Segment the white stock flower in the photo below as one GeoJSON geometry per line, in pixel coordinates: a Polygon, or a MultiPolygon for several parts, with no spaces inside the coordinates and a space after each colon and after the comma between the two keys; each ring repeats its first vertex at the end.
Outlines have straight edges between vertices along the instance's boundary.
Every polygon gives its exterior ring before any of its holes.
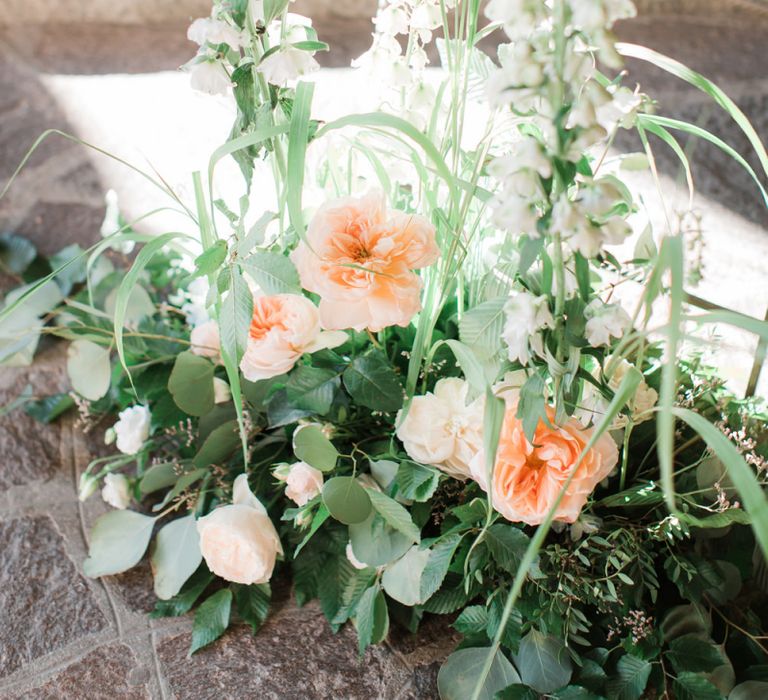
{"type": "Polygon", "coordinates": [[[540,332],[544,329],[554,327],[554,321],[548,305],[547,296],[535,296],[527,292],[515,292],[504,306],[505,320],[502,337],[507,346],[509,359],[526,365],[531,361],[532,351],[540,355],[543,351],[543,344],[540,332]]]}
{"type": "Polygon", "coordinates": [[[454,478],[465,479],[470,475],[469,463],[482,444],[483,401],[480,397],[467,405],[468,385],[464,380],[452,377],[438,380],[432,393],[414,397],[403,420],[403,409],[398,413],[396,434],[403,444],[408,455],[418,462],[435,466],[454,478]]]}
{"type": "Polygon", "coordinates": [[[378,32],[394,36],[398,34],[408,34],[409,30],[409,17],[407,12],[401,7],[394,5],[389,5],[380,9],[373,21],[378,32]]]}
{"type": "Polygon", "coordinates": [[[609,92],[610,99],[596,107],[596,122],[609,133],[614,131],[619,127],[628,129],[634,126],[638,110],[642,103],[641,95],[625,87],[619,87],[609,92]]]}
{"type": "Polygon", "coordinates": [[[527,39],[540,23],[547,13],[547,8],[543,0],[489,0],[484,14],[492,21],[502,23],[504,30],[511,40],[522,39],[527,39]]]}
{"type": "Polygon", "coordinates": [[[295,502],[300,507],[305,505],[321,492],[324,480],[323,475],[318,469],[314,468],[302,461],[299,461],[289,466],[285,475],[286,491],[285,489],[286,496],[295,502]]]}
{"type": "Polygon", "coordinates": [[[194,42],[201,46],[207,43],[214,45],[225,43],[233,49],[238,49],[245,45],[247,41],[247,36],[242,31],[222,20],[210,17],[195,19],[188,29],[187,36],[189,40],[194,42]]]}
{"type": "Polygon", "coordinates": [[[125,454],[132,455],[138,453],[149,436],[150,430],[151,415],[149,409],[142,405],[136,405],[125,409],[119,413],[118,420],[113,427],[116,435],[116,443],[117,449],[125,454]]]}
{"type": "Polygon", "coordinates": [[[205,60],[195,63],[189,68],[190,76],[190,84],[193,89],[212,95],[219,94],[226,94],[231,82],[229,75],[223,66],[219,62],[212,60],[205,60]]]}
{"type": "Polygon", "coordinates": [[[491,203],[492,209],[492,218],[495,225],[502,229],[516,233],[524,233],[538,237],[536,226],[539,218],[535,204],[529,199],[509,193],[505,193],[494,198],[491,203]]]}
{"type": "Polygon", "coordinates": [[[284,45],[277,51],[269,55],[260,62],[257,69],[269,83],[278,86],[282,86],[302,76],[319,69],[319,65],[310,52],[288,45],[284,45]]]}
{"type": "Polygon", "coordinates": [[[232,397],[231,390],[228,383],[224,380],[215,376],[213,380],[214,396],[214,403],[217,404],[228,403],[232,397]]]}
{"type": "Polygon", "coordinates": [[[233,501],[231,505],[220,507],[197,521],[197,528],[200,538],[200,549],[208,567],[213,573],[229,581],[246,585],[266,583],[271,578],[277,555],[284,553],[278,534],[264,507],[251,491],[245,474],[241,474],[235,480],[233,487],[233,501]]]}
{"type": "MultiPolygon", "coordinates": [[[[112,188],[105,193],[105,200],[106,208],[103,222],[100,229],[100,233],[102,237],[106,238],[119,232],[122,227],[117,193],[112,188]]],[[[112,248],[126,255],[130,254],[133,250],[135,246],[134,241],[125,241],[113,244],[112,248]]]]}
{"type": "Polygon", "coordinates": [[[121,474],[109,473],[104,478],[104,484],[101,493],[102,499],[108,504],[117,509],[123,510],[127,508],[131,501],[130,486],[127,478],[121,474]]]}
{"type": "Polygon", "coordinates": [[[599,299],[593,299],[585,309],[586,325],[586,337],[591,346],[596,347],[610,344],[611,337],[619,338],[631,327],[631,320],[628,314],[619,304],[607,304],[599,299]]]}
{"type": "Polygon", "coordinates": [[[185,316],[187,324],[193,327],[197,327],[210,320],[210,316],[207,310],[207,301],[209,290],[209,285],[206,277],[198,277],[189,284],[183,297],[186,301],[182,304],[181,309],[185,316]]]}

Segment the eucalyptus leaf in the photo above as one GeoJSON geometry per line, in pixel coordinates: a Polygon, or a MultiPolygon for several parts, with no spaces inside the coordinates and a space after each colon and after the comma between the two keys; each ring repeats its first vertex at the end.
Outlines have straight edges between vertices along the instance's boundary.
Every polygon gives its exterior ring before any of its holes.
{"type": "Polygon", "coordinates": [[[371,500],[368,493],[353,477],[345,476],[332,478],[324,484],[322,492],[323,501],[331,515],[340,522],[350,525],[363,522],[368,518],[371,512],[371,500]]]}
{"type": "Polygon", "coordinates": [[[377,567],[385,565],[401,557],[414,543],[407,537],[393,528],[376,512],[372,512],[363,522],[350,525],[349,532],[353,553],[358,560],[372,567],[377,567]]]}
{"type": "Polygon", "coordinates": [[[178,407],[187,414],[194,416],[202,416],[208,413],[214,406],[214,389],[213,385],[214,365],[207,359],[194,354],[190,351],[185,351],[178,355],[168,382],[168,389],[178,407]]]}
{"type": "Polygon", "coordinates": [[[327,472],[335,468],[339,453],[319,427],[314,425],[307,425],[297,429],[293,436],[293,449],[296,457],[320,471],[327,472]]]}
{"type": "Polygon", "coordinates": [[[534,628],[522,638],[515,661],[523,682],[527,685],[541,693],[550,693],[568,684],[572,674],[572,666],[569,654],[562,641],[551,635],[545,635],[534,628]]]}
{"type": "Polygon", "coordinates": [[[151,561],[154,578],[154,590],[159,599],[167,600],[178,594],[184,584],[197,569],[202,560],[196,521],[194,515],[190,514],[166,524],[158,533],[151,556],[151,561]]]}
{"type": "Polygon", "coordinates": [[[67,355],[67,370],[73,389],[79,394],[90,401],[95,401],[105,396],[109,389],[111,381],[110,349],[87,340],[77,340],[69,344],[67,355]]]}
{"type": "Polygon", "coordinates": [[[140,561],[147,549],[153,530],[155,518],[128,510],[114,510],[100,517],[95,523],[90,535],[89,557],[83,562],[83,570],[86,575],[92,578],[120,573],[133,567],[140,561]]]}
{"type": "Polygon", "coordinates": [[[382,576],[381,582],[385,592],[392,598],[405,605],[411,607],[422,603],[421,584],[422,576],[430,557],[430,549],[421,549],[417,546],[413,546],[397,561],[387,566],[382,576]]]}
{"type": "MultiPolygon", "coordinates": [[[[439,670],[437,684],[441,700],[466,700],[472,697],[475,690],[475,686],[491,649],[485,647],[461,649],[452,653],[439,670]]],[[[495,695],[510,685],[522,682],[519,674],[501,651],[497,651],[494,656],[489,671],[479,692],[474,695],[479,700],[494,700],[495,695]]]]}

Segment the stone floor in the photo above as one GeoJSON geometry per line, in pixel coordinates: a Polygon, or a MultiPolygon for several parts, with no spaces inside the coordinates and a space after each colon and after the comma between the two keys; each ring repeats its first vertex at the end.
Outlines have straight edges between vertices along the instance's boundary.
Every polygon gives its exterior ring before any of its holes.
{"type": "MultiPolygon", "coordinates": [[[[235,629],[210,648],[188,658],[190,619],[149,620],[152,597],[148,568],[94,582],[81,575],[88,527],[105,508],[96,498],[82,505],[76,499],[77,476],[102,447],[68,421],[43,428],[21,413],[0,418],[0,685],[0,698],[295,698],[435,698],[435,669],[456,640],[445,625],[431,620],[418,638],[395,630],[387,643],[358,660],[352,629],[333,636],[315,605],[298,610],[284,590],[272,618],[255,638],[244,628],[235,629]]],[[[191,55],[181,26],[136,27],[93,25],[0,28],[0,187],[35,139],[46,128],[55,127],[109,147],[148,157],[175,184],[195,168],[205,168],[205,155],[226,136],[230,106],[189,95],[184,77],[171,72],[191,55]]],[[[61,139],[44,142],[0,206],[0,228],[28,235],[46,253],[72,242],[88,243],[97,237],[107,187],[118,189],[128,211],[146,211],[153,195],[143,184],[74,143],[61,139]]],[[[768,81],[761,73],[768,19],[759,0],[723,0],[721,12],[698,17],[674,15],[675,2],[620,29],[623,39],[646,44],[681,59],[719,81],[748,114],[767,140],[768,81]]],[[[700,294],[753,315],[763,315],[767,301],[764,265],[768,252],[767,217],[749,180],[711,148],[697,145],[692,151],[698,190],[696,204],[705,218],[707,279],[700,294]]],[[[661,113],[689,118],[711,128],[743,152],[748,151],[738,133],[694,92],[639,64],[629,64],[630,74],[658,99],[661,113]]],[[[0,371],[0,405],[15,397],[28,382],[41,393],[65,387],[61,345],[47,344],[33,369],[0,371]]],[[[368,46],[369,25],[353,21],[319,26],[320,35],[336,47],[327,64],[342,66],[368,46]]],[[[676,165],[657,148],[665,186],[674,191],[679,181],[676,165]]],[[[735,361],[743,369],[755,341],[745,338],[735,361]]],[[[326,96],[335,77],[324,77],[326,96]]]]}

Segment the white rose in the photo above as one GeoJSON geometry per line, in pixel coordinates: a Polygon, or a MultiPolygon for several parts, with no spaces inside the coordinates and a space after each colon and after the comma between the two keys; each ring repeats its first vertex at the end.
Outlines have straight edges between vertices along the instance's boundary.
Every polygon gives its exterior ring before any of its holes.
{"type": "Polygon", "coordinates": [[[628,314],[621,306],[614,304],[605,304],[601,299],[595,299],[585,308],[586,324],[586,337],[591,346],[596,347],[610,344],[611,337],[620,338],[631,325],[631,320],[628,314]]]}
{"type": "Polygon", "coordinates": [[[409,456],[418,462],[433,465],[455,478],[463,479],[469,476],[469,463],[482,444],[483,399],[476,399],[467,406],[466,402],[468,386],[464,380],[457,378],[445,378],[438,381],[433,393],[415,397],[401,424],[402,410],[397,415],[397,434],[409,456]]]}
{"type": "Polygon", "coordinates": [[[220,360],[220,336],[217,321],[209,320],[193,328],[190,336],[191,348],[191,352],[197,355],[209,358],[216,361],[220,360]]]}
{"type": "Polygon", "coordinates": [[[193,89],[213,95],[218,94],[226,94],[231,84],[230,78],[223,66],[217,62],[206,60],[192,65],[190,69],[190,84],[193,89]]]}
{"type": "MultiPolygon", "coordinates": [[[[651,411],[658,401],[658,394],[656,390],[648,386],[643,378],[639,384],[634,397],[630,403],[633,421],[637,424],[653,418],[653,414],[651,411]]],[[[628,370],[634,366],[623,358],[614,368],[610,366],[616,364],[607,357],[606,366],[613,371],[608,382],[610,387],[615,391],[619,388],[628,370]]]]}
{"type": "Polygon", "coordinates": [[[104,479],[104,485],[101,492],[102,498],[105,502],[117,509],[126,509],[130,503],[131,499],[129,483],[127,478],[123,474],[108,473],[104,479]]]}
{"type": "Polygon", "coordinates": [[[148,407],[137,405],[125,409],[119,413],[119,419],[113,427],[116,435],[116,445],[119,451],[129,455],[135,454],[140,451],[143,445],[149,436],[151,415],[148,407]]]}
{"type": "Polygon", "coordinates": [[[306,74],[319,69],[319,65],[310,52],[287,45],[262,60],[256,68],[270,84],[281,86],[306,74]]]}
{"type": "Polygon", "coordinates": [[[300,507],[305,505],[317,495],[321,491],[323,483],[323,474],[318,470],[301,461],[291,465],[285,478],[286,486],[286,496],[292,500],[300,507]]]}
{"type": "Polygon", "coordinates": [[[213,380],[214,396],[214,403],[217,404],[228,403],[232,397],[231,391],[228,383],[222,379],[215,376],[213,380]]]}
{"type": "Polygon", "coordinates": [[[222,506],[197,521],[197,527],[200,538],[200,548],[207,565],[212,572],[226,580],[246,585],[265,583],[271,578],[277,557],[283,550],[278,534],[264,507],[251,491],[245,473],[236,478],[233,488],[233,505],[222,506]]]}

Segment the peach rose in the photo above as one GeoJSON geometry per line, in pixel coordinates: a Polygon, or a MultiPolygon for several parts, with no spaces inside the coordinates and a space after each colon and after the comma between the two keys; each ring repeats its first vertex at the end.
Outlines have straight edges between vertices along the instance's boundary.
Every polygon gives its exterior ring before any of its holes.
{"type": "Polygon", "coordinates": [[[300,507],[304,506],[313,498],[320,493],[323,483],[323,474],[317,469],[312,467],[304,462],[299,461],[291,465],[285,478],[286,488],[286,496],[292,500],[300,507]]]}
{"type": "Polygon", "coordinates": [[[233,487],[233,503],[216,509],[197,521],[201,552],[210,570],[226,580],[246,585],[265,583],[271,578],[277,555],[283,553],[282,546],[276,530],[264,507],[251,491],[245,473],[236,478],[233,487]]]}
{"type": "MultiPolygon", "coordinates": [[[[537,525],[543,521],[572,471],[576,461],[591,437],[592,431],[574,419],[569,419],[563,426],[555,426],[553,409],[546,409],[552,428],[540,420],[532,445],[525,437],[521,421],[515,417],[516,405],[510,405],[507,409],[501,434],[493,476],[492,500],[495,509],[509,521],[537,525]]],[[[572,523],[577,519],[588,498],[598,483],[609,475],[618,461],[618,451],[613,439],[605,433],[587,453],[579,465],[555,514],[555,520],[572,523]]],[[[484,454],[481,450],[471,464],[472,475],[481,487],[487,491],[484,454]]]]}
{"type": "Polygon", "coordinates": [[[291,256],[298,270],[303,288],[321,296],[319,309],[323,326],[329,329],[379,330],[392,325],[406,326],[421,307],[420,297],[421,281],[414,271],[432,264],[439,257],[434,228],[425,218],[395,210],[387,211],[382,193],[372,193],[362,198],[345,198],[327,203],[316,213],[307,230],[307,242],[301,242],[291,256]]]}
{"type": "Polygon", "coordinates": [[[302,296],[294,294],[280,294],[276,295],[256,297],[246,350],[239,366],[247,380],[256,381],[273,377],[288,372],[305,353],[312,353],[324,348],[336,347],[344,342],[347,336],[343,333],[323,331],[320,324],[320,316],[318,310],[311,301],[302,296]]]}

